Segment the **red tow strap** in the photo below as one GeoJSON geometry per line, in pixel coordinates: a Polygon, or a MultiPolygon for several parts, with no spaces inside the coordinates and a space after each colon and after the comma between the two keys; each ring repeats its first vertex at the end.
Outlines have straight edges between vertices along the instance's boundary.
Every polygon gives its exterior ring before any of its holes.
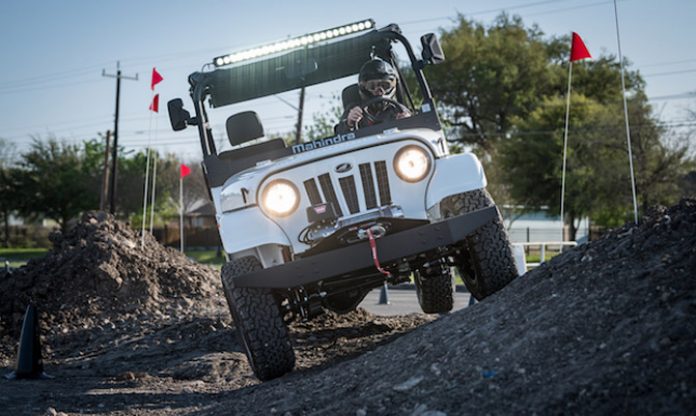
{"type": "Polygon", "coordinates": [[[391,273],[383,269],[380,264],[378,257],[377,250],[376,241],[374,237],[370,228],[367,228],[367,232],[373,260],[376,268],[378,271],[387,277],[391,277],[391,273]]]}

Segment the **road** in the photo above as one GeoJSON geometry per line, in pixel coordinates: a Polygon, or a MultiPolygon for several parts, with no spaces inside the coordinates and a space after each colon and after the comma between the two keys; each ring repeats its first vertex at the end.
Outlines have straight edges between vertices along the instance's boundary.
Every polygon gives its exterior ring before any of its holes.
{"type": "MultiPolygon", "coordinates": [[[[359,306],[373,314],[385,316],[396,315],[402,315],[412,313],[422,313],[417,298],[415,290],[393,289],[388,289],[388,296],[389,304],[379,304],[381,289],[375,289],[369,293],[359,306]]],[[[454,310],[458,310],[468,306],[470,297],[469,293],[454,292],[454,310]]]]}

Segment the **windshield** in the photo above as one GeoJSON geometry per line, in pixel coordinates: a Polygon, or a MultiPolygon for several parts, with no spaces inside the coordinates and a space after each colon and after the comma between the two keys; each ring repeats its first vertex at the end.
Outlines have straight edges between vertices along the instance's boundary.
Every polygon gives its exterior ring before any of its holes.
{"type": "MultiPolygon", "coordinates": [[[[206,98],[207,126],[215,139],[215,146],[219,152],[233,147],[227,142],[225,120],[234,114],[246,111],[254,111],[258,115],[265,134],[263,138],[249,141],[248,146],[269,138],[282,138],[289,145],[330,137],[336,133],[347,132],[334,130],[350,106],[359,102],[357,74],[366,62],[374,58],[380,58],[392,64],[399,74],[399,82],[394,94],[389,97],[393,102],[389,106],[402,109],[409,117],[421,113],[421,103],[429,100],[415,81],[420,74],[412,69],[414,58],[409,46],[395,41],[403,39],[398,33],[398,27],[391,26],[386,29],[373,31],[347,39],[305,48],[269,58],[191,75],[192,92],[194,97],[206,98]],[[399,61],[394,46],[398,53],[410,59],[399,61]]],[[[356,130],[367,125],[363,119],[363,125],[351,127],[356,130]]],[[[381,108],[376,104],[370,108],[381,108]]]]}

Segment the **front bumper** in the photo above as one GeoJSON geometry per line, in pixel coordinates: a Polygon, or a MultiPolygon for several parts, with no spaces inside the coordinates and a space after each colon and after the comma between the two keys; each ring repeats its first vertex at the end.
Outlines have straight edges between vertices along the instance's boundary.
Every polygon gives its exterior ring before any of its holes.
{"type": "MultiPolygon", "coordinates": [[[[365,241],[280,265],[232,278],[232,287],[243,287],[281,289],[297,287],[340,276],[374,266],[369,243],[365,241]]],[[[447,247],[460,242],[477,229],[497,217],[497,206],[492,206],[477,211],[449,218],[440,222],[425,225],[386,236],[377,240],[379,258],[383,265],[442,247],[447,247]]]]}

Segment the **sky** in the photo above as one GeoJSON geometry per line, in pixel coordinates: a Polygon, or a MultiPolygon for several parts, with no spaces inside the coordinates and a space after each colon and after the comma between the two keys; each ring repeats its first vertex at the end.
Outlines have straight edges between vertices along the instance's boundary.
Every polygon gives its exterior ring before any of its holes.
{"type": "MultiPolygon", "coordinates": [[[[344,2],[302,1],[287,2],[218,0],[170,1],[1,0],[0,11],[0,137],[12,143],[18,152],[26,150],[34,138],[56,137],[72,144],[98,137],[114,127],[116,80],[102,74],[116,74],[118,61],[124,76],[139,78],[121,81],[119,143],[129,151],[145,149],[149,145],[161,152],[175,153],[184,161],[200,160],[201,152],[195,129],[172,132],[166,112],[166,101],[180,96],[190,110],[187,76],[220,55],[372,17],[379,27],[396,22],[419,53],[419,35],[453,28],[457,13],[489,25],[502,10],[522,17],[526,25],[536,24],[548,36],[579,32],[592,55],[619,54],[613,0],[485,0],[372,1],[354,0],[344,2]],[[150,77],[153,66],[165,79],[155,88],[160,95],[160,112],[154,113],[147,110],[152,99],[150,77]]],[[[688,122],[686,109],[696,110],[696,24],[696,0],[619,0],[617,4],[622,53],[647,80],[647,93],[659,118],[671,127],[688,122]]],[[[259,113],[268,136],[294,130],[299,91],[293,91],[225,108],[226,115],[252,108],[259,113]]],[[[308,89],[304,125],[311,122],[313,113],[326,111],[348,81],[321,89],[308,89]]],[[[224,115],[212,121],[214,134],[223,141],[224,115]]]]}

